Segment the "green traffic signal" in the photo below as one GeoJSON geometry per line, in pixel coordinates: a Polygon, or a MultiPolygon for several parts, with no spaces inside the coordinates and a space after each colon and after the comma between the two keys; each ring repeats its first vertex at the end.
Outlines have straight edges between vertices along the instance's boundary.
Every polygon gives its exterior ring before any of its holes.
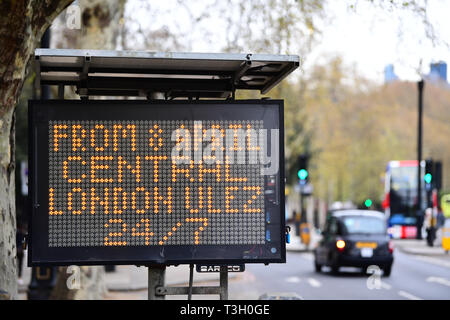
{"type": "Polygon", "coordinates": [[[370,199],[366,199],[364,203],[367,208],[371,207],[372,203],[372,200],[370,199]]]}
{"type": "Polygon", "coordinates": [[[425,182],[429,184],[430,182],[431,184],[432,179],[432,175],[430,173],[426,173],[428,174],[425,174],[424,178],[425,182]]]}
{"type": "Polygon", "coordinates": [[[300,169],[298,172],[298,176],[300,180],[305,180],[307,178],[308,174],[307,170],[303,169],[300,169]]]}

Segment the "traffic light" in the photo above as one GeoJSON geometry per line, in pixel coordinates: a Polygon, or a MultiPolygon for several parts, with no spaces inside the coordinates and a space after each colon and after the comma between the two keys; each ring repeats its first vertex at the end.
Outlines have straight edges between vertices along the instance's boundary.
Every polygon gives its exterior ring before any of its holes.
{"type": "Polygon", "coordinates": [[[308,174],[307,170],[303,169],[300,169],[298,172],[298,176],[300,180],[305,180],[307,178],[308,174]]]}
{"type": "Polygon", "coordinates": [[[442,188],[442,162],[440,161],[435,161],[431,159],[427,159],[425,162],[425,172],[424,179],[427,190],[436,188],[438,190],[442,188]]]}
{"type": "Polygon", "coordinates": [[[440,161],[435,161],[434,164],[433,172],[434,172],[433,178],[434,182],[433,183],[435,188],[439,190],[442,188],[442,162],[440,161]]]}
{"type": "Polygon", "coordinates": [[[371,202],[373,201],[369,198],[365,200],[364,205],[367,207],[365,208],[369,208],[371,207],[373,202],[371,202]]]}
{"type": "Polygon", "coordinates": [[[305,185],[307,183],[309,176],[308,167],[308,163],[309,155],[305,154],[301,154],[298,158],[297,175],[299,179],[299,181],[301,185],[305,185]]]}
{"type": "Polygon", "coordinates": [[[425,159],[425,173],[424,177],[425,185],[426,190],[431,190],[431,184],[433,180],[433,162],[431,159],[427,159],[426,161],[425,159]]]}

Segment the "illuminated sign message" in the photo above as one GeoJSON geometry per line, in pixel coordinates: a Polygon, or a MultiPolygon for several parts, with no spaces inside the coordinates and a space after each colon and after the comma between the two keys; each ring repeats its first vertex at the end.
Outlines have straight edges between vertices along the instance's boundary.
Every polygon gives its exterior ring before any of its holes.
{"type": "MultiPolygon", "coordinates": [[[[61,106],[59,116],[35,126],[46,130],[46,141],[39,139],[38,145],[45,147],[46,156],[40,148],[33,149],[47,160],[45,168],[48,185],[44,193],[40,184],[34,181],[39,195],[37,200],[46,202],[45,210],[39,209],[39,216],[47,215],[36,224],[46,232],[46,245],[39,250],[60,253],[64,250],[86,248],[94,257],[105,248],[134,248],[140,252],[161,254],[161,248],[195,249],[196,259],[203,261],[216,259],[211,248],[238,248],[239,254],[230,256],[218,254],[217,258],[250,259],[276,259],[282,254],[280,246],[282,239],[279,188],[279,128],[267,128],[264,118],[225,119],[219,112],[216,119],[211,119],[213,113],[204,119],[178,119],[168,110],[158,117],[149,112],[147,118],[133,117],[132,112],[123,118],[124,109],[111,108],[112,115],[93,118],[65,115],[61,106]]],[[[35,168],[38,178],[44,166],[42,160],[35,168]]],[[[115,256],[96,260],[115,261],[115,256]]],[[[164,256],[164,261],[171,261],[171,256],[164,256]]]]}
{"type": "MultiPolygon", "coordinates": [[[[113,246],[207,244],[235,244],[264,243],[264,183],[259,164],[231,164],[228,158],[208,164],[203,160],[196,164],[193,158],[181,154],[172,158],[172,152],[185,146],[195,152],[200,149],[201,139],[210,131],[225,138],[225,129],[260,128],[260,123],[255,121],[241,122],[212,121],[207,123],[188,121],[51,121],[49,127],[49,246],[113,246]],[[171,140],[172,135],[178,136],[176,141],[171,140]],[[183,141],[190,136],[192,141],[183,141]]],[[[248,151],[260,149],[256,142],[248,138],[243,147],[248,151]]],[[[225,147],[212,136],[211,148],[217,152],[225,147]]],[[[237,152],[239,147],[236,140],[228,147],[237,152]]],[[[206,157],[217,157],[213,154],[206,157]]]]}

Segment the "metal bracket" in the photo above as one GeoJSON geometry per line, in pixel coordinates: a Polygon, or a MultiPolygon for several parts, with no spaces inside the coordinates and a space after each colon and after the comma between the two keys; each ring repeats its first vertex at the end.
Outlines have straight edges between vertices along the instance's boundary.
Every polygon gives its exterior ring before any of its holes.
{"type": "Polygon", "coordinates": [[[189,282],[190,286],[186,287],[176,287],[156,286],[154,292],[155,296],[178,295],[188,295],[188,299],[190,300],[192,294],[203,295],[219,295],[221,300],[228,300],[228,271],[227,266],[222,266],[220,273],[220,286],[202,286],[192,287],[193,268],[193,264],[190,267],[190,278],[189,282]]]}
{"type": "Polygon", "coordinates": [[[234,74],[231,80],[231,86],[232,90],[231,95],[228,99],[235,100],[235,91],[236,91],[235,87],[240,84],[241,78],[252,66],[252,62],[251,58],[252,54],[247,54],[246,59],[240,66],[240,67],[234,74]]]}
{"type": "Polygon", "coordinates": [[[80,79],[81,87],[77,87],[77,92],[82,100],[87,100],[89,96],[88,89],[88,74],[91,60],[91,56],[85,56],[82,71],[80,75],[80,79]]]}
{"type": "Polygon", "coordinates": [[[64,100],[64,98],[65,86],[63,84],[59,84],[61,85],[58,85],[58,99],[64,100]]]}
{"type": "Polygon", "coordinates": [[[86,80],[88,76],[89,68],[91,60],[91,57],[89,56],[85,56],[84,59],[83,67],[82,72],[80,75],[80,76],[82,80],[86,80]]]}
{"type": "MultiPolygon", "coordinates": [[[[190,287],[156,287],[156,294],[161,296],[166,295],[188,295],[190,287]]],[[[221,294],[221,289],[223,288],[216,286],[199,286],[197,287],[192,287],[192,294],[221,294]]]]}
{"type": "Polygon", "coordinates": [[[251,68],[252,64],[251,58],[251,54],[248,54],[246,57],[247,60],[244,61],[240,66],[240,67],[235,73],[233,77],[233,83],[234,85],[238,85],[241,78],[247,71],[247,70],[251,68]]]}

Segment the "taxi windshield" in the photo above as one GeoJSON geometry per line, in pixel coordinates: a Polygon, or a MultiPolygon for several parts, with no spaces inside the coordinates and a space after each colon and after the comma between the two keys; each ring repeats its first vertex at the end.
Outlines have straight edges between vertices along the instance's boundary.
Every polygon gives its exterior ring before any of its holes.
{"type": "Polygon", "coordinates": [[[358,216],[349,216],[342,219],[345,234],[386,234],[386,228],[385,221],[382,219],[374,217],[358,216]]]}

